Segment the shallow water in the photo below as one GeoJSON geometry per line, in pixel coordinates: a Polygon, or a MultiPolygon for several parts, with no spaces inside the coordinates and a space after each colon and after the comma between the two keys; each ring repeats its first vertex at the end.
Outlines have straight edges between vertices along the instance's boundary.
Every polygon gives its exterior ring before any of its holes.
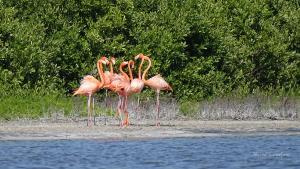
{"type": "Polygon", "coordinates": [[[300,164],[300,135],[281,135],[249,136],[235,135],[237,136],[216,137],[182,138],[126,141],[81,140],[60,140],[38,141],[0,141],[0,168],[6,169],[27,168],[46,169],[70,168],[74,169],[89,168],[123,168],[127,169],[138,168],[168,168],[172,169],[177,168],[240,168],[244,167],[259,168],[299,168],[300,164]]]}

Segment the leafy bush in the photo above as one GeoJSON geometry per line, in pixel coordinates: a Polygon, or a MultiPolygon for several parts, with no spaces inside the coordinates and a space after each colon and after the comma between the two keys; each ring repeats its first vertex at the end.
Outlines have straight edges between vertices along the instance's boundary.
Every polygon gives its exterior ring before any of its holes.
{"type": "Polygon", "coordinates": [[[0,81],[1,97],[20,95],[22,90],[35,91],[45,94],[58,91],[68,94],[70,90],[77,87],[81,78],[87,74],[96,74],[96,61],[101,55],[116,56],[118,60],[129,59],[139,53],[150,55],[153,60],[153,67],[150,71],[148,77],[160,73],[172,86],[174,90],[173,95],[177,100],[201,100],[205,98],[228,95],[234,91],[239,91],[244,95],[253,93],[257,90],[270,91],[279,90],[285,93],[292,91],[299,96],[300,70],[300,10],[298,1],[272,0],[252,1],[215,1],[211,0],[161,1],[138,0],[100,1],[84,0],[80,1],[42,0],[31,1],[25,0],[11,0],[9,1],[0,1],[0,81]]]}

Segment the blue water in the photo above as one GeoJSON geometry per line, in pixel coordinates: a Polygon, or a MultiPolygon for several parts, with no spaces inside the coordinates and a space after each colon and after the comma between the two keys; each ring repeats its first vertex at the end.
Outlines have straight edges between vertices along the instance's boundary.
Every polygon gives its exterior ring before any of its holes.
{"type": "Polygon", "coordinates": [[[77,169],[88,168],[92,169],[109,168],[107,169],[115,168],[136,169],[141,168],[145,169],[162,168],[178,169],[185,168],[243,168],[279,168],[300,168],[300,136],[295,135],[257,136],[237,136],[213,137],[187,138],[165,139],[126,141],[81,140],[18,141],[0,141],[0,169],[7,169],[27,168],[34,169],[51,169],[68,168],[77,169]]]}

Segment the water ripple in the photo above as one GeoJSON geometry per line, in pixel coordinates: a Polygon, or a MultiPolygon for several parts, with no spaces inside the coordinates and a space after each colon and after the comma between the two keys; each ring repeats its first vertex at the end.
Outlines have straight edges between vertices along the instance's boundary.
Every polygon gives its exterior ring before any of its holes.
{"type": "Polygon", "coordinates": [[[113,141],[91,140],[60,140],[38,141],[0,141],[0,168],[13,169],[22,168],[26,169],[33,168],[44,169],[71,168],[76,169],[87,168],[91,169],[108,168],[122,168],[126,169],[139,168],[151,169],[156,168],[213,168],[240,168],[244,167],[251,168],[298,168],[300,164],[300,158],[298,158],[300,151],[300,136],[295,135],[249,136],[235,135],[237,136],[215,137],[186,138],[127,141],[113,141]]]}

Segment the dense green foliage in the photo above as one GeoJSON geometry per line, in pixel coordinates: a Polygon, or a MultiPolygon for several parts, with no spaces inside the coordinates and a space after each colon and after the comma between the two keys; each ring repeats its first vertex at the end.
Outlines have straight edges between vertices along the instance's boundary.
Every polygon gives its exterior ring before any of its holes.
{"type": "Polygon", "coordinates": [[[31,90],[47,94],[57,91],[62,91],[66,93],[79,85],[79,80],[86,74],[95,73],[95,62],[102,55],[113,55],[120,59],[128,59],[139,53],[150,54],[154,65],[150,72],[149,77],[158,73],[162,74],[174,89],[173,95],[178,99],[194,99],[198,100],[212,96],[222,96],[237,90],[241,94],[248,94],[258,90],[264,91],[285,92],[291,91],[298,96],[300,79],[300,3],[296,0],[281,0],[239,1],[231,0],[225,1],[201,0],[98,0],[0,0],[0,83],[1,97],[21,93],[25,90],[31,90]]]}

